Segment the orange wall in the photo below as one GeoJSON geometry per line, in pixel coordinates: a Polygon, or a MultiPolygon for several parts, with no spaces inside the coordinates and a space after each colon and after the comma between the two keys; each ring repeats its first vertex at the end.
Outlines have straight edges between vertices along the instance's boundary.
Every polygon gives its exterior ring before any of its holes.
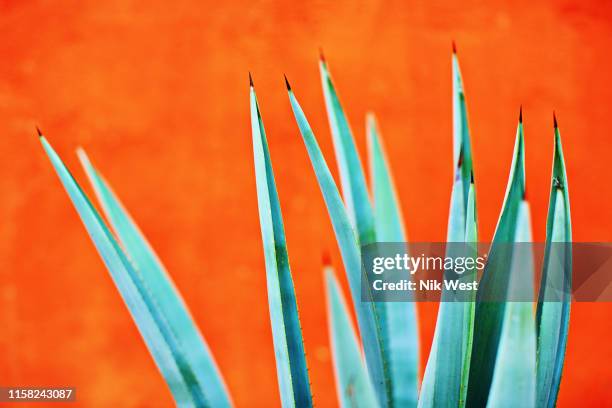
{"type": "MultiPolygon", "coordinates": [[[[38,124],[81,181],[86,182],[73,151],[83,145],[127,205],[169,269],[215,353],[238,406],[267,406],[279,404],[266,296],[264,267],[257,213],[248,110],[247,70],[253,72],[275,167],[301,315],[315,401],[321,407],[335,404],[320,265],[320,252],[331,249],[335,266],[340,267],[331,227],[285,94],[282,74],[286,72],[330,162],[335,165],[317,69],[317,48],[322,45],[363,154],[364,114],[369,108],[377,112],[395,174],[411,240],[444,240],[451,182],[451,115],[450,42],[456,39],[466,87],[475,158],[481,238],[491,239],[507,178],[519,105],[523,103],[526,133],[528,186],[536,239],[543,240],[553,141],[551,110],[557,110],[568,166],[575,240],[580,241],[612,240],[610,165],[611,146],[608,121],[612,115],[612,94],[610,45],[612,8],[609,2],[562,1],[422,2],[245,2],[172,1],[75,1],[59,7],[47,2],[0,2],[0,219],[0,385],[76,385],[81,404],[91,406],[146,406],[170,404],[171,397],[35,137],[34,126],[38,124]]],[[[574,304],[560,407],[612,405],[610,304],[574,304]]],[[[429,347],[435,318],[435,305],[422,305],[421,324],[425,353],[429,347]]]]}

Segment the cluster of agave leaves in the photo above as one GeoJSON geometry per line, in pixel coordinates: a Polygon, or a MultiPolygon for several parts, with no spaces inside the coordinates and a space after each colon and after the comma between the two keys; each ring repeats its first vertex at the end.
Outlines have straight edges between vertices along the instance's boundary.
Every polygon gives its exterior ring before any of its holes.
{"type": "MultiPolygon", "coordinates": [[[[342,257],[357,322],[358,334],[351,320],[349,307],[330,264],[325,266],[331,344],[339,404],[346,407],[476,407],[487,406],[554,407],[561,378],[568,329],[570,304],[569,289],[561,302],[544,301],[554,273],[550,257],[550,242],[571,242],[571,226],[565,167],[558,128],[555,119],[553,165],[544,263],[536,313],[531,302],[486,302],[480,299],[484,293],[506,294],[516,283],[512,271],[520,268],[533,274],[533,256],[518,256],[510,251],[495,251],[500,243],[531,242],[530,212],[525,195],[524,144],[522,116],[519,120],[508,185],[486,267],[474,300],[467,302],[441,302],[432,347],[421,384],[418,373],[419,348],[415,302],[361,302],[361,245],[377,242],[406,242],[402,218],[389,168],[374,117],[369,115],[366,125],[371,176],[371,196],[353,137],[324,59],[320,60],[321,79],[341,180],[341,196],[304,113],[287,81],[290,103],[324,199],[342,257]]],[[[231,397],[209,349],[166,270],[122,204],[81,148],[77,153],[113,231],[111,231],[44,136],[40,135],[41,142],[112,278],[178,406],[221,407],[232,406],[231,397]]],[[[311,407],[313,403],[295,292],[290,271],[281,211],[262,119],[251,78],[250,101],[255,170],[261,229],[264,247],[269,307],[281,401],[284,407],[311,407]]],[[[456,53],[452,53],[453,103],[454,177],[446,241],[477,243],[477,220],[473,170],[465,101],[456,53]]],[[[571,253],[565,253],[560,273],[563,285],[571,285],[571,253]]]]}

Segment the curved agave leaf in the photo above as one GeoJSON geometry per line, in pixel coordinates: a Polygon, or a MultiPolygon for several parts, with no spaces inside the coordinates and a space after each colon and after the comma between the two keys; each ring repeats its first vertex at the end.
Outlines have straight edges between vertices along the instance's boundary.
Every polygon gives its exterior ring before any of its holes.
{"type": "MultiPolygon", "coordinates": [[[[465,238],[467,255],[474,258],[478,256],[478,249],[477,212],[474,179],[473,157],[471,147],[464,90],[456,49],[453,42],[452,70],[453,82],[453,127],[455,164],[457,162],[463,185],[466,213],[465,238]]],[[[459,406],[464,407],[466,402],[470,363],[471,359],[473,337],[475,305],[475,294],[472,294],[471,301],[462,303],[464,309],[462,319],[463,323],[462,348],[462,368],[459,406]]],[[[469,282],[477,280],[476,269],[464,273],[462,280],[469,282]]]]}
{"type": "Polygon", "coordinates": [[[555,148],[553,162],[553,170],[548,217],[544,266],[540,288],[536,318],[538,349],[537,372],[538,385],[537,398],[538,406],[550,408],[555,406],[560,384],[568,333],[571,298],[572,272],[571,233],[571,221],[567,180],[560,135],[555,118],[555,148]]]}
{"type": "Polygon", "coordinates": [[[473,349],[477,351],[471,355],[467,400],[466,407],[484,407],[487,402],[494,369],[503,322],[505,303],[500,301],[507,293],[510,266],[512,257],[512,247],[515,237],[517,220],[520,204],[525,194],[524,143],[522,116],[521,112],[519,119],[511,169],[501,214],[499,218],[487,262],[478,288],[474,322],[473,349]]]}
{"type": "Polygon", "coordinates": [[[226,386],[209,348],[194,321],[184,301],[160,260],[138,227],[108,184],[94,167],[83,149],[78,149],[77,154],[106,216],[129,258],[140,273],[146,287],[155,301],[168,324],[173,334],[180,342],[197,379],[205,393],[208,403],[216,407],[228,407],[232,405],[226,386]]]}
{"type": "MultiPolygon", "coordinates": [[[[472,348],[475,311],[475,294],[471,294],[468,301],[456,301],[457,294],[450,290],[444,289],[442,294],[443,300],[440,305],[434,340],[425,375],[419,403],[421,407],[455,406],[464,407],[466,403],[467,389],[472,348]]],[[[467,203],[467,211],[464,218],[461,205],[463,198],[462,181],[458,170],[451,197],[451,206],[447,242],[454,243],[447,252],[446,256],[477,258],[477,220],[474,183],[471,177],[467,203]],[[461,242],[465,242],[465,245],[457,245],[461,242]]],[[[460,282],[471,283],[477,279],[476,268],[465,271],[459,280],[460,282]]],[[[461,298],[467,295],[462,294],[461,298]]]]}
{"type": "MultiPolygon", "coordinates": [[[[375,222],[362,164],[355,145],[355,141],[330,75],[326,61],[321,57],[319,64],[323,93],[331,131],[333,143],[340,175],[341,187],[348,217],[357,233],[359,244],[363,246],[377,242],[375,222]]],[[[383,359],[389,364],[390,373],[385,380],[392,391],[389,403],[395,405],[394,395],[399,386],[394,383],[396,378],[393,374],[392,351],[389,344],[392,339],[387,320],[387,302],[374,302],[380,331],[381,350],[384,355],[383,359]]]]}
{"type": "MultiPolygon", "coordinates": [[[[419,407],[449,406],[453,407],[465,405],[471,355],[474,315],[474,302],[460,302],[453,300],[454,291],[443,289],[432,347],[426,368],[419,401],[419,407]]],[[[476,255],[477,232],[475,194],[473,182],[473,167],[466,106],[461,75],[455,48],[453,43],[452,68],[453,92],[453,137],[455,176],[452,192],[447,237],[447,242],[452,243],[467,242],[471,244],[461,248],[456,244],[449,247],[447,256],[464,256],[469,254],[451,253],[458,250],[470,251],[471,255],[476,255]]],[[[466,282],[475,280],[475,271],[466,271],[461,280],[466,282]]]]}
{"type": "Polygon", "coordinates": [[[312,399],[302,336],[294,288],[289,265],[282,216],[271,163],[265,132],[254,89],[251,82],[250,93],[250,105],[259,214],[265,256],[269,306],[277,368],[277,374],[283,407],[312,407],[312,399]]]}
{"type": "Polygon", "coordinates": [[[292,109],[307,150],[327,208],[341,253],[347,276],[356,313],[369,374],[375,390],[380,406],[387,406],[391,398],[391,386],[387,369],[388,367],[382,347],[382,336],[376,311],[371,293],[366,290],[366,299],[361,300],[361,278],[368,279],[362,274],[361,263],[361,253],[358,241],[337,188],[314,135],[300,106],[287,82],[288,93],[292,109]]]}
{"type": "Polygon", "coordinates": [[[326,107],[339,169],[342,190],[347,212],[353,226],[358,233],[360,245],[366,245],[376,241],[374,219],[372,208],[369,197],[363,169],[351,130],[335,89],[325,59],[320,59],[320,73],[326,107]]]}
{"type": "Polygon", "coordinates": [[[456,170],[460,171],[463,187],[464,207],[464,211],[467,210],[467,201],[471,179],[473,178],[473,161],[467,115],[467,110],[463,85],[459,64],[455,47],[453,42],[452,69],[453,97],[453,132],[454,162],[456,165],[456,170]]]}
{"type": "MultiPolygon", "coordinates": [[[[466,403],[470,364],[473,344],[473,335],[475,312],[475,303],[476,297],[474,292],[470,297],[470,301],[464,302],[463,329],[464,335],[462,339],[463,344],[462,351],[463,360],[462,365],[461,386],[459,406],[464,407],[466,403]]],[[[470,188],[468,194],[468,200],[465,237],[466,247],[466,255],[475,259],[478,255],[477,242],[478,244],[477,211],[476,206],[474,181],[472,176],[470,188]]],[[[473,281],[477,279],[476,267],[474,269],[466,271],[463,279],[467,282],[473,281]]]]}
{"type": "Polygon", "coordinates": [[[93,206],[56,153],[45,138],[41,135],[40,140],[52,164],[82,221],[96,248],[107,268],[154,360],[169,387],[178,406],[187,407],[195,406],[200,407],[210,406],[185,354],[184,350],[172,332],[167,321],[160,311],[151,295],[148,291],[140,274],[132,265],[93,206]]]}
{"type": "Polygon", "coordinates": [[[363,360],[363,356],[358,338],[350,318],[350,312],[346,302],[331,266],[325,265],[324,270],[326,283],[327,303],[327,311],[331,337],[332,351],[337,391],[341,407],[377,407],[378,403],[363,360]]]}
{"type": "MultiPolygon", "coordinates": [[[[328,116],[337,163],[340,175],[340,182],[347,213],[353,227],[357,233],[359,245],[368,245],[377,241],[375,222],[362,164],[355,145],[355,141],[330,75],[326,61],[322,55],[319,64],[321,80],[326,108],[328,116]]],[[[387,302],[374,302],[379,326],[381,346],[384,361],[389,363],[390,372],[385,380],[392,391],[390,398],[394,397],[393,392],[398,388],[394,382],[396,377],[392,375],[391,351],[389,344],[391,337],[388,329],[387,316],[387,302]]],[[[394,404],[395,402],[392,398],[389,403],[394,404]]]]}
{"type": "MultiPolygon", "coordinates": [[[[536,381],[536,348],[535,325],[532,303],[527,301],[508,301],[504,311],[503,324],[492,382],[487,406],[492,408],[507,407],[535,407],[536,381]]],[[[529,207],[525,200],[520,205],[518,216],[515,239],[518,244],[513,252],[508,289],[508,299],[516,298],[527,293],[533,293],[533,280],[534,272],[533,257],[529,207]]]]}
{"type": "MultiPolygon", "coordinates": [[[[416,309],[414,302],[383,302],[378,304],[385,310],[386,346],[392,381],[394,407],[413,407],[417,404],[418,396],[418,380],[419,348],[416,309]]],[[[374,115],[369,114],[366,123],[370,163],[375,216],[376,237],[379,242],[406,242],[402,217],[389,166],[377,127],[374,115]]]]}
{"type": "MultiPolygon", "coordinates": [[[[454,295],[453,291],[444,289],[442,293],[432,347],[426,368],[418,407],[459,406],[460,397],[463,359],[464,338],[468,335],[463,333],[464,321],[464,304],[453,300],[454,295]]],[[[463,192],[463,185],[459,171],[457,171],[451,197],[447,243],[460,243],[465,239],[466,231],[463,192]]],[[[455,244],[454,249],[447,249],[447,256],[452,257],[461,255],[453,252],[457,244],[455,244]]]]}

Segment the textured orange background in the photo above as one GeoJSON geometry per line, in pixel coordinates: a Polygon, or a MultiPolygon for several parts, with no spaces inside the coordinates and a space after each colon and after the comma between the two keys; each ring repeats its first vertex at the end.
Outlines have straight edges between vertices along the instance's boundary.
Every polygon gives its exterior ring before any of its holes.
{"type": "MultiPolygon", "coordinates": [[[[466,88],[475,159],[481,239],[490,240],[504,192],[510,162],[519,103],[524,107],[529,198],[532,203],[535,238],[543,240],[552,151],[552,108],[558,113],[568,166],[575,240],[580,241],[612,241],[609,120],[612,115],[611,10],[610,2],[550,1],[385,2],[245,2],[130,1],[16,2],[0,1],[0,322],[0,385],[76,385],[81,406],[161,406],[171,404],[171,397],[33,133],[38,123],[80,181],[86,182],[73,151],[81,144],[115,188],[165,262],[216,355],[238,406],[278,406],[278,394],[265,288],[265,275],[257,213],[248,110],[247,70],[253,72],[271,148],[284,215],[315,400],[319,406],[335,405],[320,264],[321,251],[331,249],[336,266],[340,267],[330,223],[286,97],[281,73],[287,73],[335,173],[335,164],[318,76],[317,47],[323,46],[363,154],[364,113],[371,108],[378,114],[399,190],[411,240],[444,240],[451,182],[451,111],[450,42],[457,40],[466,88]]],[[[575,304],[572,313],[566,367],[560,395],[560,406],[612,406],[610,304],[575,304]]],[[[435,321],[435,305],[420,305],[424,365],[435,321]]]]}

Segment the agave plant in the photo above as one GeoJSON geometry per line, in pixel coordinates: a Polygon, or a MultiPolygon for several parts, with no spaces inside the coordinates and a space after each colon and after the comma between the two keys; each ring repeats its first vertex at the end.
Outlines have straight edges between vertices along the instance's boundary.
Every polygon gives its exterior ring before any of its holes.
{"type": "MultiPolygon", "coordinates": [[[[285,77],[290,103],[328,211],[340,251],[358,327],[353,326],[350,309],[329,260],[324,262],[330,336],[339,405],[346,407],[473,407],[490,406],[553,407],[556,402],[562,370],[569,322],[572,252],[563,252],[560,268],[551,250],[553,242],[571,243],[571,228],[567,180],[559,131],[555,117],[553,168],[543,271],[535,315],[532,302],[489,302],[492,294],[504,299],[519,284],[517,271],[533,280],[534,270],[532,250],[509,250],[502,244],[531,241],[530,210],[525,194],[524,146],[522,111],[519,116],[514,153],[506,193],[486,265],[476,296],[458,303],[444,300],[453,294],[443,291],[431,351],[420,383],[417,317],[414,302],[374,302],[370,292],[362,293],[362,246],[378,242],[406,242],[402,216],[388,161],[374,116],[369,114],[366,121],[371,186],[368,186],[348,121],[341,105],[324,57],[319,63],[322,85],[340,175],[341,195],[305,115],[285,77]],[[560,281],[563,286],[561,301],[550,301],[549,292],[558,290],[560,281]]],[[[232,405],[225,383],[204,340],[166,270],[113,191],[80,148],[77,153],[113,231],[107,225],[41,132],[41,143],[91,237],[178,406],[225,407],[232,405]]],[[[250,74],[251,119],[258,204],[266,271],[268,300],[281,402],[284,407],[308,407],[313,405],[297,302],[291,274],[280,204],[262,117],[250,74]]],[[[473,162],[463,87],[456,52],[452,47],[454,176],[446,241],[469,243],[475,252],[478,235],[473,162]]]]}

